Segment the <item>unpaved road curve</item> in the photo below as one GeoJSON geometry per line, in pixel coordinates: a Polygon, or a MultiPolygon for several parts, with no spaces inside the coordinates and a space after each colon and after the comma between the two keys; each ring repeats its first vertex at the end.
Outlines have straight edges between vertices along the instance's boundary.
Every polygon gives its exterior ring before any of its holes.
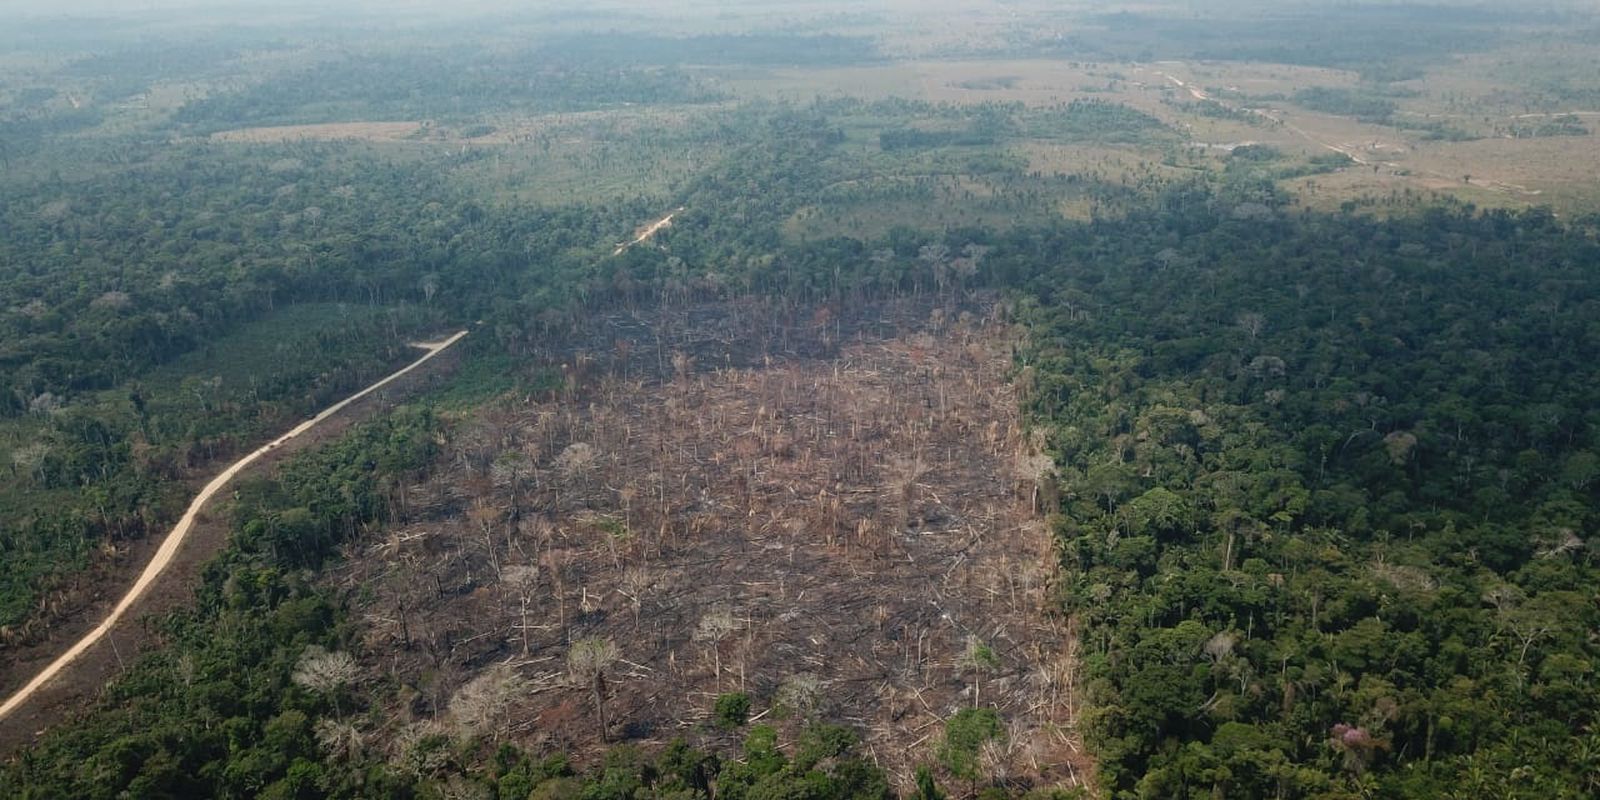
{"type": "Polygon", "coordinates": [[[645,227],[633,241],[618,244],[612,255],[620,255],[626,250],[647,240],[664,228],[668,227],[676,215],[684,211],[684,207],[680,207],[662,219],[645,227]]]}
{"type": "Polygon", "coordinates": [[[129,590],[103,620],[65,652],[54,660],[0,706],[0,718],[4,718],[27,702],[31,697],[106,635],[137,601],[148,592],[182,546],[200,511],[212,497],[248,466],[279,446],[307,432],[353,403],[404,376],[435,357],[467,335],[469,331],[461,331],[442,341],[415,345],[427,351],[421,358],[332,406],[235,462],[205,485],[167,536],[152,559],[129,590]]]}

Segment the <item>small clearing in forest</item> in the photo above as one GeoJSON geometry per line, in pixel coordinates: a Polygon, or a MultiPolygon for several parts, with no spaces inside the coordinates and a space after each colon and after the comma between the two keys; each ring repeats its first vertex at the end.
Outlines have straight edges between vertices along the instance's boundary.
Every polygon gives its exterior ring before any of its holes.
{"type": "Polygon", "coordinates": [[[879,305],[836,318],[830,310],[715,307],[589,322],[591,349],[550,349],[545,363],[566,370],[565,387],[542,399],[518,398],[460,422],[432,479],[404,493],[407,520],[351,556],[333,579],[354,590],[367,670],[394,687],[391,730],[376,732],[397,758],[426,732],[478,733],[554,752],[593,753],[608,740],[658,744],[680,735],[713,747],[742,735],[713,727],[710,713],[719,694],[745,691],[757,716],[792,738],[809,718],[848,724],[862,733],[867,752],[907,787],[917,764],[936,764],[946,719],[975,704],[998,710],[1007,735],[981,755],[984,771],[1019,784],[1083,785],[1088,767],[1075,728],[1073,637],[1065,620],[1046,614],[1055,567],[1050,534],[1032,502],[1040,458],[1030,457],[1007,380],[1010,330],[987,305],[959,311],[911,304],[879,305]],[[603,724],[597,719],[593,674],[574,681],[569,658],[604,641],[603,724]]]}
{"type": "Polygon", "coordinates": [[[245,128],[213,133],[210,137],[213,141],[245,143],[269,143],[311,141],[400,141],[413,138],[423,130],[424,123],[412,121],[399,122],[342,122],[245,128]]]}

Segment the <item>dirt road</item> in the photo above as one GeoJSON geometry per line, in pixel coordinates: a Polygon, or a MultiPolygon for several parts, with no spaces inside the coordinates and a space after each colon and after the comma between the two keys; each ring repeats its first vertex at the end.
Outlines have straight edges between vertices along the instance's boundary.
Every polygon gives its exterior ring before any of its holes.
{"type": "Polygon", "coordinates": [[[1255,115],[1284,128],[1311,143],[1328,150],[1345,155],[1358,165],[1370,166],[1371,162],[1363,159],[1351,148],[1341,146],[1330,143],[1270,112],[1256,108],[1243,108],[1227,102],[1213,99],[1205,92],[1168,73],[1153,70],[1154,74],[1169,81],[1178,88],[1186,90],[1196,100],[1213,102],[1231,112],[1255,115]]]}
{"type": "Polygon", "coordinates": [[[1200,89],[1189,85],[1182,80],[1174,76],[1161,72],[1156,72],[1155,74],[1165,78],[1181,89],[1185,89],[1195,100],[1205,101],[1211,99],[1207,93],[1200,89]]]}
{"type": "Polygon", "coordinates": [[[631,241],[619,244],[613,252],[613,256],[619,255],[629,248],[647,240],[663,229],[669,226],[676,215],[685,209],[681,207],[663,218],[647,226],[631,241]]]}
{"type": "Polygon", "coordinates": [[[274,440],[244,456],[207,483],[169,533],[152,559],[129,590],[101,622],[42,670],[0,706],[0,718],[4,718],[23,705],[54,678],[103,638],[134,605],[147,594],[181,548],[202,508],[239,473],[256,461],[286,443],[306,433],[358,400],[390,384],[426,363],[467,335],[469,331],[462,331],[442,341],[415,345],[427,351],[423,356],[405,367],[328,408],[274,440]]]}

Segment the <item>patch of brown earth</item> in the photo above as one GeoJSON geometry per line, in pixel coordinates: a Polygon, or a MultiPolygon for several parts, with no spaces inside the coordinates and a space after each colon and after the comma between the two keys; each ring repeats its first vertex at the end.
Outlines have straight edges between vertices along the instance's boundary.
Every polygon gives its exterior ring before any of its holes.
{"type": "Polygon", "coordinates": [[[242,143],[270,143],[308,141],[341,141],[348,140],[371,141],[396,141],[414,138],[425,130],[423,123],[409,121],[405,122],[348,122],[247,128],[214,133],[209,137],[212,141],[242,143]]]}
{"type": "Polygon", "coordinates": [[[1064,620],[1047,615],[1055,563],[1049,532],[1032,507],[1038,459],[1028,456],[1007,377],[1009,329],[990,315],[895,307],[873,310],[869,324],[842,325],[825,310],[764,340],[782,314],[725,314],[717,320],[630,319],[593,328],[630,331],[612,349],[669,365],[661,379],[628,377],[630,358],[612,359],[614,372],[581,353],[563,361],[568,383],[558,396],[488,409],[459,427],[436,476],[410,495],[410,521],[352,555],[332,581],[351,593],[373,684],[392,686],[385,730],[372,732],[397,758],[427,731],[510,739],[532,747],[584,755],[620,738],[655,744],[682,735],[703,743],[727,742],[707,721],[719,693],[749,693],[757,716],[792,737],[808,718],[845,722],[862,732],[868,754],[906,785],[916,764],[934,763],[945,720],[966,706],[993,706],[1007,723],[1007,740],[983,755],[989,774],[1020,784],[1082,785],[1089,767],[1075,729],[1074,640],[1064,620]],[[750,366],[725,366],[716,340],[775,343],[750,366]],[[604,724],[593,703],[593,670],[575,680],[573,653],[603,654],[604,724]],[[710,331],[737,316],[750,331],[710,331]]]}

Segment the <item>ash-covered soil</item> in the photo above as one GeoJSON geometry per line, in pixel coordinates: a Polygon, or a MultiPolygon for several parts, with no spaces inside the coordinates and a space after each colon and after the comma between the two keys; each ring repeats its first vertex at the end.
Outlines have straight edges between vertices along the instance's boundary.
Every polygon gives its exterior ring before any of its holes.
{"type": "Polygon", "coordinates": [[[593,320],[583,329],[589,342],[542,353],[565,382],[555,391],[505,400],[458,423],[433,478],[408,493],[408,521],[360,547],[330,579],[349,591],[364,642],[363,665],[391,708],[389,728],[372,732],[398,758],[429,731],[451,730],[582,755],[619,740],[662,742],[681,735],[710,745],[733,738],[709,724],[716,696],[746,691],[757,716],[791,736],[810,718],[850,724],[862,733],[868,753],[906,784],[916,764],[933,763],[946,718],[973,704],[996,707],[1009,728],[1005,743],[984,754],[987,770],[1016,781],[1076,785],[1087,768],[1075,729],[1073,639],[1064,620],[1047,614],[1055,559],[1034,491],[1040,459],[1030,453],[1008,382],[1010,329],[988,304],[961,310],[906,303],[850,311],[710,307],[593,320]],[[574,675],[573,651],[599,648],[603,664],[574,675]]]}

